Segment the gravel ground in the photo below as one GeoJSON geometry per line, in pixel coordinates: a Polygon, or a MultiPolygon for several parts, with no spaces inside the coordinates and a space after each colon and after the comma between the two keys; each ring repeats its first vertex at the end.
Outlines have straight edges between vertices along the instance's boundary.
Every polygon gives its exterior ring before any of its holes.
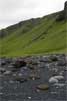
{"type": "Polygon", "coordinates": [[[5,58],[7,57],[0,58],[0,101],[66,101],[67,99],[67,95],[66,97],[67,89],[66,91],[67,85],[67,66],[67,60],[66,62],[67,56],[63,54],[55,54],[53,55],[39,56],[33,57],[35,56],[27,57],[11,58],[5,58]],[[39,87],[41,88],[38,88],[39,87]]]}

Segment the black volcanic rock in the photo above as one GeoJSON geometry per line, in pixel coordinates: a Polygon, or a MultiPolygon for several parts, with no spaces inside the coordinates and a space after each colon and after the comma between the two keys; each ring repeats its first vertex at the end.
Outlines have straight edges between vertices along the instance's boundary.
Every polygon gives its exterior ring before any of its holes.
{"type": "Polygon", "coordinates": [[[67,0],[64,5],[64,10],[60,12],[56,20],[57,21],[62,21],[67,20],[67,0]]]}
{"type": "Polygon", "coordinates": [[[26,62],[22,60],[17,60],[16,62],[15,60],[14,68],[19,68],[25,66],[26,66],[26,62]]]}
{"type": "Polygon", "coordinates": [[[66,0],[64,9],[66,12],[67,8],[67,2],[66,0]]]}
{"type": "Polygon", "coordinates": [[[65,19],[67,19],[67,0],[65,3],[64,9],[65,19]]]}

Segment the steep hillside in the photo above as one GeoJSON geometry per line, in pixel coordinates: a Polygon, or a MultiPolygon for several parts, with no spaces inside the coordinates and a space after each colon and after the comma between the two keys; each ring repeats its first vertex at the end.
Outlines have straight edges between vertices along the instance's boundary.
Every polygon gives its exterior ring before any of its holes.
{"type": "Polygon", "coordinates": [[[53,53],[66,53],[67,51],[67,42],[66,44],[67,36],[67,30],[66,32],[67,21],[66,8],[67,6],[65,6],[65,9],[63,11],[49,15],[46,16],[41,18],[28,20],[26,21],[20,22],[20,23],[9,27],[0,31],[0,56],[16,56],[31,55],[40,54],[44,55],[42,54],[53,53]]]}

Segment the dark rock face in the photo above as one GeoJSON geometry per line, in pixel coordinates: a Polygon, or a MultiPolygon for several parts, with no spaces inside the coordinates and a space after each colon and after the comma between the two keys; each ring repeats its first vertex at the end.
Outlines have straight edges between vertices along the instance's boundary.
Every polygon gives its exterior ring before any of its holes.
{"type": "Polygon", "coordinates": [[[56,20],[57,21],[66,21],[67,19],[67,1],[66,1],[64,6],[64,10],[60,12],[56,20]]]}
{"type": "Polygon", "coordinates": [[[64,21],[65,19],[65,17],[64,10],[60,12],[56,20],[57,21],[64,21]]]}
{"type": "Polygon", "coordinates": [[[65,2],[64,11],[65,15],[65,19],[67,19],[67,1],[65,2]]]}
{"type": "Polygon", "coordinates": [[[67,2],[66,0],[64,10],[67,11],[67,2]]]}

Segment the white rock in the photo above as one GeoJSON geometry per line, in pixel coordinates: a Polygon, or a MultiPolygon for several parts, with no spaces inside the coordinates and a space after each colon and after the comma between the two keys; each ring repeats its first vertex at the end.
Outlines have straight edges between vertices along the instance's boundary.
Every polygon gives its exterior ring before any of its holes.
{"type": "Polygon", "coordinates": [[[64,79],[64,77],[60,75],[58,76],[54,76],[55,79],[60,80],[64,79]]]}
{"type": "Polygon", "coordinates": [[[11,71],[8,71],[4,72],[4,75],[8,75],[11,74],[11,71]]]}
{"type": "Polygon", "coordinates": [[[58,81],[64,79],[64,77],[60,75],[58,76],[54,76],[49,79],[49,83],[58,83],[58,81]]]}
{"type": "Polygon", "coordinates": [[[31,99],[31,97],[28,97],[28,99],[31,99]]]}
{"type": "Polygon", "coordinates": [[[58,80],[53,77],[52,76],[49,80],[49,83],[58,83],[58,80]]]}

